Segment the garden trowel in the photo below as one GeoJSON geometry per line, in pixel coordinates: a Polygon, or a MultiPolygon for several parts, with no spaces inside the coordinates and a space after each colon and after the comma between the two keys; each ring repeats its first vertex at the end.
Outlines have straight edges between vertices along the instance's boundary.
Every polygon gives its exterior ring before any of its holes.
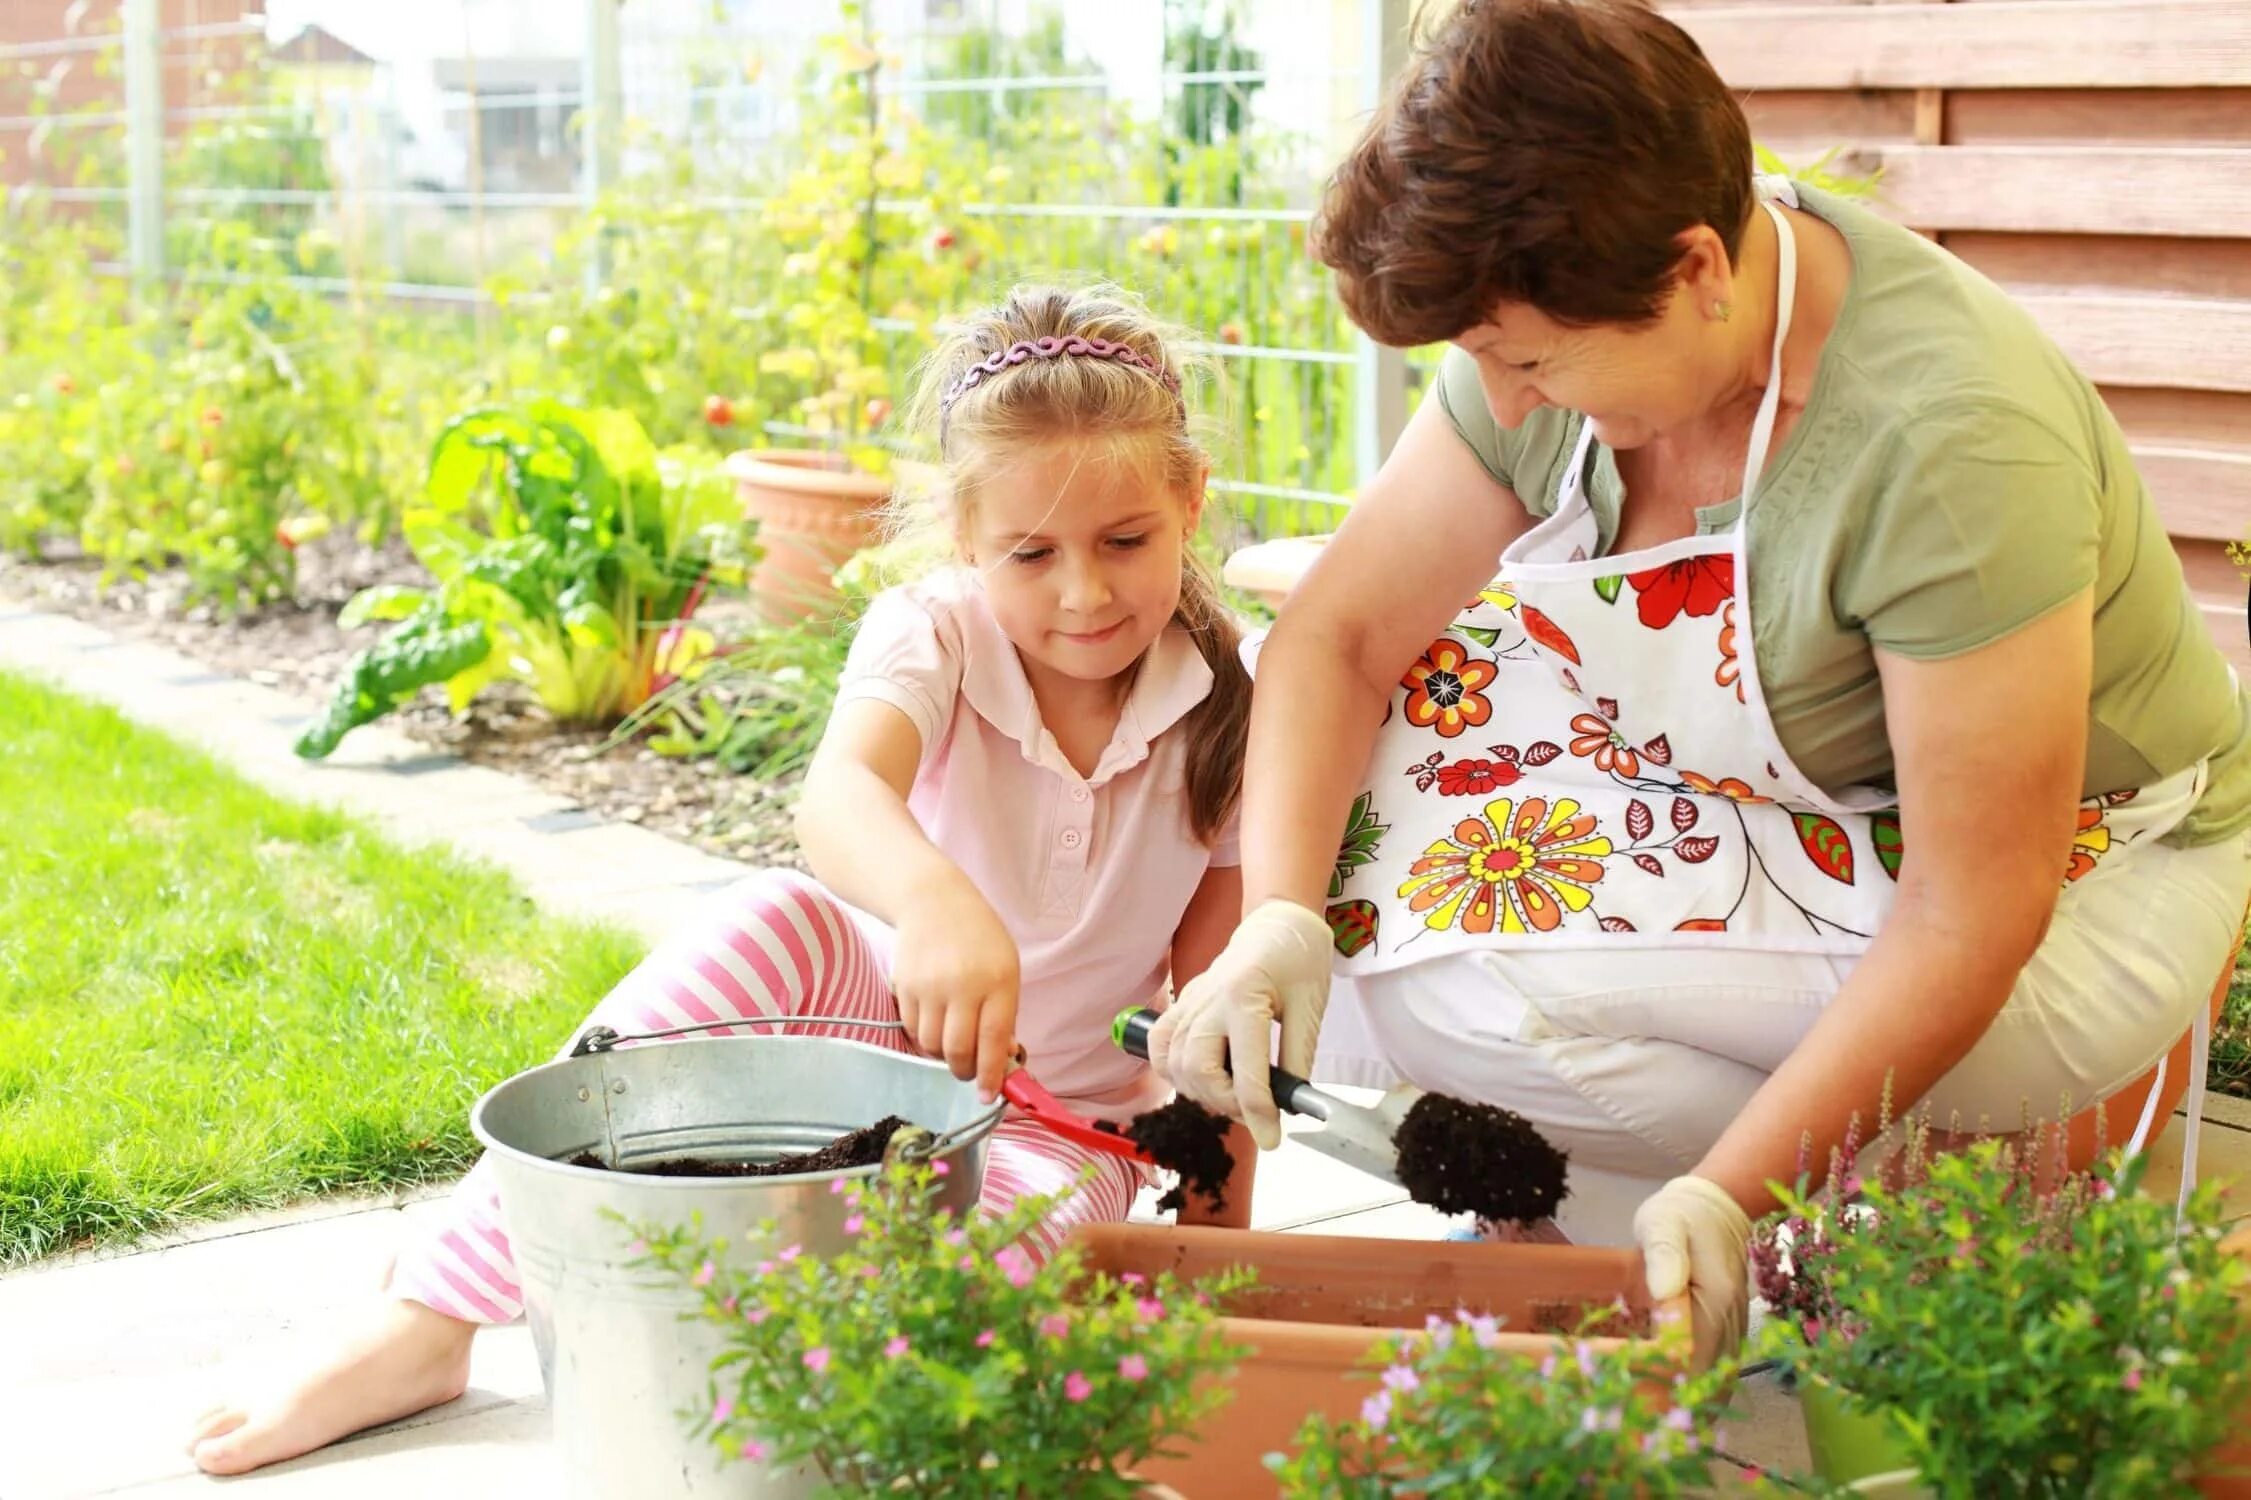
{"type": "MultiPolygon", "coordinates": [[[[1357,1105],[1331,1094],[1279,1066],[1269,1065],[1269,1084],[1278,1107],[1321,1122],[1324,1128],[1293,1136],[1292,1140],[1395,1186],[1400,1186],[1397,1134],[1409,1111],[1426,1095],[1422,1089],[1402,1085],[1389,1090],[1372,1106],[1357,1105]]],[[[1121,1013],[1113,1023],[1113,1041],[1132,1056],[1148,1059],[1148,1034],[1160,1013],[1138,1007],[1121,1013]]]]}

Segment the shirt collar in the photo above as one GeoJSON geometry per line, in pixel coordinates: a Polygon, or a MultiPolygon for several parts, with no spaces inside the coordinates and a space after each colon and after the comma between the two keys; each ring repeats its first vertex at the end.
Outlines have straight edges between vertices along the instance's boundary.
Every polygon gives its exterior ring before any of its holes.
{"type": "MultiPolygon", "coordinates": [[[[1073,781],[1080,779],[1045,726],[1019,653],[997,624],[974,577],[964,572],[962,594],[971,607],[961,611],[965,653],[961,689],[974,711],[1019,744],[1027,759],[1073,781]]],[[[1176,621],[1170,624],[1144,654],[1113,734],[1086,783],[1099,786],[1148,758],[1151,743],[1209,696],[1215,678],[1189,631],[1176,621]]]]}

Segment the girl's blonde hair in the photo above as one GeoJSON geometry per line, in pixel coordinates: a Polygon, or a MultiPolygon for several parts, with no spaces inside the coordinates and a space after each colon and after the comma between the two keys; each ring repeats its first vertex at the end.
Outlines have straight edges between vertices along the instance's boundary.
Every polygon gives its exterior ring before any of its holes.
{"type": "MultiPolygon", "coordinates": [[[[892,532],[942,524],[957,537],[965,530],[982,486],[1028,452],[1065,441],[1094,461],[1127,463],[1145,471],[1185,498],[1210,467],[1207,451],[1190,430],[1188,395],[1205,370],[1186,359],[1182,339],[1116,287],[1017,286],[999,303],[950,320],[946,338],[923,363],[908,418],[911,429],[928,437],[943,461],[944,485],[940,493],[894,496],[892,532]],[[1073,338],[1121,347],[1131,358],[1075,353],[1004,363],[963,387],[963,376],[1021,344],[1073,338]]],[[[1191,547],[1183,545],[1181,597],[1173,621],[1188,631],[1212,672],[1212,692],[1183,720],[1191,827],[1208,844],[1226,825],[1239,799],[1252,682],[1240,659],[1241,628],[1221,599],[1216,581],[1191,547]]]]}

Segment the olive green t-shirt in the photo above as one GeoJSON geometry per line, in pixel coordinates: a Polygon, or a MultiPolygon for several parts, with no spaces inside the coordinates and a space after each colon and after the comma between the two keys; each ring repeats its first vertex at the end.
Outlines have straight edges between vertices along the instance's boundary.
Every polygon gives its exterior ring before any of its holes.
{"type": "MultiPolygon", "coordinates": [[[[1925,660],[1960,654],[2005,636],[2094,585],[2095,623],[2085,794],[2136,788],[2210,758],[2210,787],[2172,842],[2207,843],[2251,825],[2251,705],[2201,621],[2178,560],[2116,424],[2094,389],[2008,296],[1949,253],[1851,201],[1800,185],[1801,206],[1839,229],[1851,248],[1852,276],[1803,413],[1769,463],[1755,496],[1747,536],[1756,657],[1779,738],[1803,773],[1832,792],[1851,784],[1891,785],[1893,763],[1873,647],[1925,660]]],[[[1584,418],[1543,406],[1515,429],[1501,430],[1482,399],[1473,361],[1455,349],[1443,361],[1434,392],[1471,450],[1536,515],[1549,514],[1584,418]]],[[[1606,550],[1615,534],[1622,490],[1612,452],[1596,444],[1587,486],[1606,550]]],[[[1698,511],[1698,534],[1726,532],[1740,511],[1740,497],[1698,511]]]]}

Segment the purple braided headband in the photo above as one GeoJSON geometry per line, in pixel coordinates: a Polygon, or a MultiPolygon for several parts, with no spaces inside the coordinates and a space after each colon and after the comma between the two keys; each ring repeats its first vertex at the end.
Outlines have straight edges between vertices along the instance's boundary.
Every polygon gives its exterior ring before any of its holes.
{"type": "Polygon", "coordinates": [[[950,409],[962,395],[992,377],[1029,360],[1068,357],[1106,358],[1146,370],[1178,400],[1181,394],[1180,380],[1172,371],[1123,344],[1102,339],[1073,335],[1065,337],[1046,336],[1033,340],[1017,342],[970,367],[950,385],[940,400],[941,416],[950,409]]]}

